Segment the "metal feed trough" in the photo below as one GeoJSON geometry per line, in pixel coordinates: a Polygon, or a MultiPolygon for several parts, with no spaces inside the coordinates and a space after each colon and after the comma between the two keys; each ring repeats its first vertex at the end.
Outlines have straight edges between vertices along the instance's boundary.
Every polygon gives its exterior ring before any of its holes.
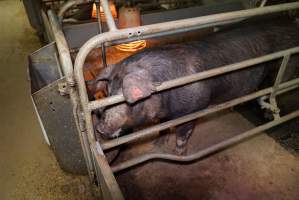
{"type": "MultiPolygon", "coordinates": [[[[29,69],[33,101],[42,126],[45,137],[49,139],[49,143],[58,143],[54,150],[61,161],[60,165],[66,170],[81,173],[86,165],[91,182],[97,182],[102,194],[103,199],[124,199],[123,195],[115,178],[114,173],[153,159],[167,160],[179,162],[188,162],[196,160],[240,142],[273,127],[299,116],[299,110],[293,112],[284,116],[280,116],[276,101],[276,96],[299,87],[299,78],[281,83],[290,56],[299,52],[299,46],[263,56],[228,65],[164,82],[157,86],[155,92],[159,92],[168,89],[188,84],[222,74],[250,67],[257,64],[281,58],[282,62],[275,82],[273,86],[214,106],[203,110],[138,131],[128,135],[100,143],[95,139],[91,113],[95,109],[116,104],[125,101],[123,95],[117,95],[94,101],[89,101],[83,74],[83,64],[89,52],[94,48],[114,45],[122,43],[174,34],[232,23],[246,18],[273,13],[297,9],[299,8],[299,2],[234,11],[230,10],[227,12],[183,19],[167,22],[157,23],[119,30],[116,25],[108,6],[107,0],[100,1],[107,20],[107,32],[97,34],[97,23],[84,24],[65,27],[61,27],[61,22],[66,11],[74,5],[91,1],[78,0],[69,2],[62,7],[58,15],[51,10],[43,14],[43,18],[49,40],[55,41],[31,55],[29,69]],[[125,161],[116,165],[110,166],[104,152],[109,149],[151,136],[158,136],[157,132],[234,106],[258,98],[262,99],[261,103],[273,113],[274,120],[214,145],[191,155],[182,156],[160,153],[151,153],[125,161]],[[71,58],[70,49],[80,47],[74,65],[71,58]],[[78,148],[65,150],[68,144],[78,148]],[[81,38],[71,38],[75,34],[80,34],[81,38]],[[76,167],[70,160],[77,160],[76,167]],[[85,29],[83,34],[81,28],[85,29]],[[59,154],[63,150],[64,154],[59,154]]],[[[143,16],[145,20],[149,16],[143,16]]]]}

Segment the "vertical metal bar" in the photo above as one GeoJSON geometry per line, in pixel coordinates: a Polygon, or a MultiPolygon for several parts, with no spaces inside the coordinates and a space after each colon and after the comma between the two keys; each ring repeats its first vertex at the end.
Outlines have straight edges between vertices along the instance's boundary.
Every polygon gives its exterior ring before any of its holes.
{"type": "Polygon", "coordinates": [[[59,57],[62,69],[66,77],[67,83],[71,86],[70,89],[70,98],[74,108],[73,113],[75,120],[77,131],[78,129],[79,136],[81,143],[84,156],[88,170],[89,175],[92,181],[93,177],[93,172],[94,171],[93,166],[91,162],[91,153],[88,141],[86,139],[86,132],[82,130],[82,128],[80,125],[80,118],[78,117],[77,110],[80,99],[79,98],[78,90],[77,90],[72,87],[74,84],[73,69],[73,65],[70,54],[69,48],[63,33],[61,27],[58,22],[57,17],[53,11],[52,10],[48,10],[48,14],[49,22],[51,26],[52,30],[52,34],[56,43],[57,49],[58,49],[59,57]]]}
{"type": "Polygon", "coordinates": [[[57,17],[52,10],[48,10],[48,16],[49,20],[52,30],[54,38],[56,43],[57,49],[59,53],[59,58],[61,63],[62,69],[63,72],[69,85],[73,85],[75,84],[73,76],[73,66],[70,54],[68,45],[65,39],[64,35],[58,22],[57,17]]]}
{"type": "Polygon", "coordinates": [[[264,7],[266,5],[267,1],[268,0],[262,0],[262,1],[259,7],[264,7]]]}
{"type": "Polygon", "coordinates": [[[114,20],[109,6],[109,2],[106,0],[101,0],[100,2],[104,12],[106,19],[109,30],[109,31],[113,31],[117,30],[117,28],[114,20]]]}
{"type": "MultiPolygon", "coordinates": [[[[96,3],[97,17],[99,32],[100,35],[103,32],[102,27],[100,11],[100,1],[97,1],[96,3]]],[[[107,67],[106,54],[106,50],[105,45],[103,42],[101,45],[101,52],[103,67],[107,67]]]]}
{"type": "Polygon", "coordinates": [[[279,85],[281,82],[283,78],[291,54],[288,54],[284,56],[280,67],[278,73],[273,87],[273,91],[270,95],[269,101],[270,103],[273,107],[273,113],[274,119],[276,119],[280,118],[279,112],[280,112],[278,107],[277,105],[276,96],[279,89],[279,85]]]}

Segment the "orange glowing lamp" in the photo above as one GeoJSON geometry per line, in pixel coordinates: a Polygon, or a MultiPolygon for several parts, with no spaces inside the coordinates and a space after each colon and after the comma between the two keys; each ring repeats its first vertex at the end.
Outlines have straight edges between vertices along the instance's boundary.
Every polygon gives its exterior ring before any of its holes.
{"type": "MultiPolygon", "coordinates": [[[[135,7],[126,6],[119,9],[119,23],[118,25],[120,29],[133,27],[140,26],[141,24],[141,17],[139,9],[135,7]]],[[[146,41],[144,40],[138,40],[140,41],[136,41],[124,44],[117,45],[116,48],[122,51],[131,52],[139,51],[140,50],[146,47],[146,41]]]]}
{"type": "MultiPolygon", "coordinates": [[[[113,1],[111,0],[109,2],[109,7],[113,17],[115,19],[117,18],[117,14],[116,7],[113,1]]],[[[95,19],[97,18],[97,12],[96,5],[94,2],[93,5],[91,15],[92,18],[95,19]]],[[[102,7],[100,5],[100,16],[102,21],[105,22],[106,22],[106,18],[102,7]]]]}

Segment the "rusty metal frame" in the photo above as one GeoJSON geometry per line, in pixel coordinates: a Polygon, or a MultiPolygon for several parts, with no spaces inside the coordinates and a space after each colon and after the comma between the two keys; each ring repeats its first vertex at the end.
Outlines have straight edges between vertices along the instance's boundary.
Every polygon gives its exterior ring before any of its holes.
{"type": "MultiPolygon", "coordinates": [[[[122,195],[113,173],[146,161],[150,159],[158,159],[175,160],[185,162],[197,159],[253,136],[262,131],[299,116],[299,110],[282,117],[279,117],[266,124],[255,128],[251,130],[192,155],[183,157],[179,156],[160,154],[148,154],[142,157],[127,161],[111,168],[106,160],[103,150],[111,148],[153,134],[156,130],[160,130],[183,123],[187,120],[197,118],[238,104],[246,101],[271,94],[266,98],[273,99],[281,93],[290,91],[299,87],[299,80],[296,79],[280,84],[283,70],[278,76],[274,86],[261,91],[232,100],[208,109],[204,110],[161,124],[152,127],[111,141],[100,144],[96,141],[91,117],[92,110],[125,101],[122,94],[95,101],[89,101],[87,96],[86,87],[83,76],[83,64],[89,52],[93,49],[102,45],[109,45],[126,41],[132,41],[146,38],[150,38],[209,27],[225,24],[234,21],[250,17],[295,9],[299,9],[299,3],[297,2],[231,12],[211,15],[144,26],[119,30],[116,27],[109,9],[105,9],[105,5],[108,5],[107,0],[101,0],[101,4],[107,19],[107,23],[110,31],[93,37],[82,46],[75,61],[74,72],[72,63],[68,61],[70,58],[69,50],[57,18],[52,14],[48,12],[49,20],[58,49],[61,62],[64,73],[68,77],[67,81],[70,88],[70,95],[74,108],[74,113],[77,117],[77,125],[90,174],[91,180],[95,174],[102,189],[104,199],[123,199],[122,195]]],[[[225,73],[283,57],[283,64],[291,54],[299,53],[299,47],[295,47],[290,49],[218,68],[165,82],[156,87],[156,92],[175,87],[187,84],[225,73]]]]}

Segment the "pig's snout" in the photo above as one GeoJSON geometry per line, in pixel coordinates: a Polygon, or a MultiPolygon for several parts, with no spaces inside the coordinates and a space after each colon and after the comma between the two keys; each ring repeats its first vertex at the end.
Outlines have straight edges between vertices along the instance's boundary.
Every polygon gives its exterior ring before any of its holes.
{"type": "Polygon", "coordinates": [[[102,112],[101,118],[97,126],[96,125],[97,132],[101,134],[105,139],[112,139],[118,137],[122,134],[122,129],[127,123],[129,117],[128,116],[128,108],[126,104],[122,104],[106,109],[103,114],[102,112]]]}
{"type": "Polygon", "coordinates": [[[96,128],[97,130],[101,135],[104,139],[113,139],[119,137],[121,132],[121,129],[115,130],[117,131],[112,132],[105,130],[103,126],[100,124],[98,124],[96,128]]]}

